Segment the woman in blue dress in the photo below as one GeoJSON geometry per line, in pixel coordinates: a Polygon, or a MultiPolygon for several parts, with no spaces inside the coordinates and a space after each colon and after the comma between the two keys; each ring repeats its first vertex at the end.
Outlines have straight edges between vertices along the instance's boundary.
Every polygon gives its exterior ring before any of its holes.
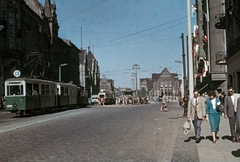
{"type": "Polygon", "coordinates": [[[209,91],[209,98],[206,102],[206,121],[209,121],[210,123],[211,130],[213,138],[213,143],[216,143],[216,140],[217,134],[219,130],[220,118],[220,113],[221,113],[217,108],[218,104],[219,106],[221,102],[220,102],[219,98],[216,98],[216,96],[215,92],[211,91],[209,91]]]}

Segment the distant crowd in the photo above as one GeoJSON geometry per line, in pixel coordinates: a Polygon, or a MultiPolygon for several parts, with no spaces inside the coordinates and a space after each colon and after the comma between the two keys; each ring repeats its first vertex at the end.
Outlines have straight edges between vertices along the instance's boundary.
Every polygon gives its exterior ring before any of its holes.
{"type": "Polygon", "coordinates": [[[125,95],[127,96],[122,96],[117,98],[116,100],[116,104],[128,105],[130,104],[134,105],[143,104],[148,104],[148,98],[146,97],[139,96],[135,97],[130,95],[125,95]]]}

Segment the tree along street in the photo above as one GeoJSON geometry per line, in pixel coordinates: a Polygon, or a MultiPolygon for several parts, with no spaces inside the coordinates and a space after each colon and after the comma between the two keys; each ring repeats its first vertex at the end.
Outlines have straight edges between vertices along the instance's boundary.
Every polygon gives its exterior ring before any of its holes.
{"type": "Polygon", "coordinates": [[[98,107],[100,106],[94,106],[87,108],[79,109],[75,109],[57,113],[29,117],[19,118],[9,116],[11,122],[0,122],[0,148],[1,152],[0,157],[0,161],[162,161],[166,160],[171,161],[173,154],[178,128],[178,119],[181,108],[177,104],[177,102],[168,103],[168,112],[160,112],[160,102],[153,104],[144,105],[112,106],[113,105],[98,107]]]}

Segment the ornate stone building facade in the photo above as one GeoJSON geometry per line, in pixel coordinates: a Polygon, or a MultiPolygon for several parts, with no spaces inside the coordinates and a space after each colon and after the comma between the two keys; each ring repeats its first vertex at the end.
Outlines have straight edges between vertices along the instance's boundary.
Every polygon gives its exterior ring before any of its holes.
{"type": "Polygon", "coordinates": [[[164,68],[162,72],[159,74],[152,74],[153,82],[153,93],[154,97],[162,96],[164,94],[162,93],[167,93],[167,96],[174,96],[179,95],[179,91],[180,89],[178,77],[176,73],[170,73],[167,68],[164,68]]]}
{"type": "Polygon", "coordinates": [[[45,3],[43,7],[37,0],[0,0],[0,70],[0,89],[2,95],[4,90],[2,89],[4,80],[7,78],[13,77],[13,71],[17,69],[21,71],[22,77],[23,75],[34,76],[32,75],[48,78],[52,80],[56,80],[58,76],[58,60],[57,48],[58,28],[59,28],[57,20],[56,9],[56,4],[51,4],[50,0],[45,0],[45,3]]]}
{"type": "Polygon", "coordinates": [[[100,71],[97,61],[90,50],[85,50],[77,48],[70,40],[58,38],[58,31],[59,27],[57,17],[55,0],[52,4],[50,0],[45,0],[44,6],[37,0],[0,0],[0,96],[4,95],[4,81],[8,78],[14,77],[13,74],[14,70],[19,70],[22,76],[34,77],[57,81],[59,80],[59,75],[61,75],[61,81],[68,82],[72,81],[72,82],[80,87],[85,80],[84,87],[87,90],[90,98],[91,93],[99,93],[100,71]],[[59,74],[60,65],[67,63],[67,66],[61,67],[61,74],[59,74]]]}
{"type": "Polygon", "coordinates": [[[103,78],[101,78],[100,83],[100,90],[107,91],[111,93],[114,93],[114,81],[112,79],[108,79],[105,77],[103,78]]]}
{"type": "Polygon", "coordinates": [[[181,81],[178,78],[178,74],[174,73],[170,73],[167,68],[164,68],[162,72],[160,73],[153,73],[151,79],[147,78],[141,78],[140,81],[140,85],[141,89],[144,88],[146,89],[148,96],[149,94],[150,99],[158,99],[158,97],[163,95],[163,93],[167,93],[168,96],[171,97],[179,96],[181,94],[180,91],[181,90],[180,85],[181,81]],[[152,84],[152,85],[150,84],[151,82],[152,84]]]}

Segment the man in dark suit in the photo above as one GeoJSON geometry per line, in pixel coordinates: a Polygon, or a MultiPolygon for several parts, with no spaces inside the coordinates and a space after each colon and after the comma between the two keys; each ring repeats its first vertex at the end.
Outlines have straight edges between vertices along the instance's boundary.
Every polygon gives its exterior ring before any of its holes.
{"type": "Polygon", "coordinates": [[[240,95],[240,94],[238,94],[234,93],[234,89],[233,87],[229,87],[228,90],[228,96],[225,97],[224,108],[224,115],[225,113],[224,117],[227,119],[228,117],[229,121],[230,129],[232,138],[232,142],[238,142],[238,139],[236,137],[236,123],[237,125],[236,121],[237,117],[236,119],[237,105],[237,100],[240,95]]]}

